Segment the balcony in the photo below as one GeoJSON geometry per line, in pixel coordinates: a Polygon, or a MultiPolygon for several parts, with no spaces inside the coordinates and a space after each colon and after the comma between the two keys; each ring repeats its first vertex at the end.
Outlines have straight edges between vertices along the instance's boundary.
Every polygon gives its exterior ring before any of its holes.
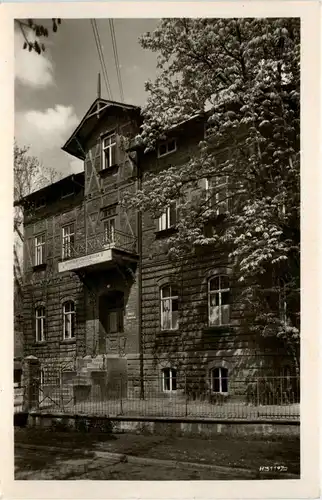
{"type": "Polygon", "coordinates": [[[132,235],[119,231],[115,230],[112,235],[108,236],[104,233],[97,234],[74,244],[68,242],[64,245],[63,250],[64,256],[62,260],[58,265],[58,272],[85,270],[89,271],[107,268],[112,264],[116,262],[121,263],[125,261],[136,261],[138,257],[137,252],[137,239],[132,235]]]}

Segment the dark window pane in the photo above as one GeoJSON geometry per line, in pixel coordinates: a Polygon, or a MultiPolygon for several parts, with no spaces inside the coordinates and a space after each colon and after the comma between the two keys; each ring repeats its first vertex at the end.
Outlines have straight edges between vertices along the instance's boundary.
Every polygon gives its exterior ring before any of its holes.
{"type": "Polygon", "coordinates": [[[225,289],[229,288],[229,280],[228,276],[220,276],[220,287],[221,289],[225,289]]]}
{"type": "Polygon", "coordinates": [[[219,277],[217,276],[213,278],[212,278],[209,283],[209,289],[212,290],[218,290],[219,288],[219,277]]]}
{"type": "Polygon", "coordinates": [[[221,295],[221,303],[222,305],[226,305],[230,303],[230,292],[228,291],[224,292],[222,292],[221,295]]]}
{"type": "Polygon", "coordinates": [[[212,381],[213,391],[215,392],[219,392],[220,390],[219,378],[214,375],[214,371],[213,373],[213,383],[212,381]]]}
{"type": "Polygon", "coordinates": [[[170,209],[169,226],[170,227],[176,224],[176,206],[174,203],[170,205],[170,209]]]}
{"type": "Polygon", "coordinates": [[[177,388],[176,374],[176,370],[172,370],[172,389],[174,392],[177,388]]]}
{"type": "Polygon", "coordinates": [[[111,165],[115,165],[116,163],[116,145],[112,145],[114,146],[111,146],[111,165]]]}
{"type": "Polygon", "coordinates": [[[169,297],[170,297],[170,286],[166,286],[162,288],[161,293],[162,298],[169,297]]]}
{"type": "Polygon", "coordinates": [[[178,299],[173,299],[172,302],[172,311],[175,312],[173,311],[178,311],[178,299]]]}
{"type": "Polygon", "coordinates": [[[223,377],[222,380],[222,392],[228,392],[228,378],[223,377]]]}
{"type": "Polygon", "coordinates": [[[176,148],[176,144],[175,140],[172,140],[168,142],[168,152],[174,151],[176,148]]]}
{"type": "Polygon", "coordinates": [[[159,147],[159,155],[163,155],[166,154],[167,150],[166,144],[161,144],[159,147]]]}

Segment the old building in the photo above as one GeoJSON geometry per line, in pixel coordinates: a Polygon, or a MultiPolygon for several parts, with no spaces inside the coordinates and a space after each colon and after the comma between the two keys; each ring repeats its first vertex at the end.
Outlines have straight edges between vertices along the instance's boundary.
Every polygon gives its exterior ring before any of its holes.
{"type": "MultiPolygon", "coordinates": [[[[156,151],[145,154],[142,150],[128,150],[129,141],[138,133],[141,122],[140,108],[97,98],[62,149],[84,162],[84,172],[70,176],[28,196],[23,201],[25,216],[24,228],[25,234],[24,263],[25,282],[24,299],[24,333],[25,355],[35,355],[41,361],[41,381],[43,385],[78,383],[89,387],[93,392],[101,390],[103,386],[112,392],[121,379],[125,390],[141,393],[179,391],[183,386],[193,394],[205,389],[215,394],[245,394],[244,380],[254,371],[264,367],[267,374],[291,374],[292,361],[282,345],[258,344],[257,339],[239,332],[238,289],[235,285],[226,252],[210,249],[201,251],[174,264],[168,259],[167,238],[175,228],[178,215],[174,202],[159,219],[155,220],[147,213],[141,214],[127,211],[120,202],[124,192],[135,192],[142,182],[143,174],[186,161],[205,135],[205,118],[200,116],[181,124],[173,130],[173,135],[159,145],[156,151]]],[[[210,181],[205,181],[205,189],[211,189],[210,181]]],[[[219,205],[219,212],[228,209],[223,205],[219,205]]],[[[228,187],[224,181],[221,188],[224,192],[228,187]]]]}

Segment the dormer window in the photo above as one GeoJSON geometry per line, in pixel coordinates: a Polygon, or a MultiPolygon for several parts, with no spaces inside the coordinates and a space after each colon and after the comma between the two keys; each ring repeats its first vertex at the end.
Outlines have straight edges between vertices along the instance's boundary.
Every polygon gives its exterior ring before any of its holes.
{"type": "Polygon", "coordinates": [[[102,141],[102,154],[103,158],[102,169],[104,170],[109,168],[116,164],[116,135],[117,134],[113,133],[104,137],[102,141]]]}
{"type": "Polygon", "coordinates": [[[177,147],[176,146],[176,140],[174,139],[170,139],[168,140],[163,142],[159,144],[158,149],[158,156],[159,158],[169,154],[176,151],[177,147]]]}

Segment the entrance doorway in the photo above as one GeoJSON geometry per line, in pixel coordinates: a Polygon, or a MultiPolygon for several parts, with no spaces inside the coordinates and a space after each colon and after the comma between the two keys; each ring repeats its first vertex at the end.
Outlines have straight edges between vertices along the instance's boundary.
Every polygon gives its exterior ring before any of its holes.
{"type": "Polygon", "coordinates": [[[123,334],[124,328],[124,294],[122,291],[110,291],[99,297],[99,318],[100,324],[99,347],[100,354],[104,354],[110,352],[119,353],[119,342],[120,334],[123,334]]]}

